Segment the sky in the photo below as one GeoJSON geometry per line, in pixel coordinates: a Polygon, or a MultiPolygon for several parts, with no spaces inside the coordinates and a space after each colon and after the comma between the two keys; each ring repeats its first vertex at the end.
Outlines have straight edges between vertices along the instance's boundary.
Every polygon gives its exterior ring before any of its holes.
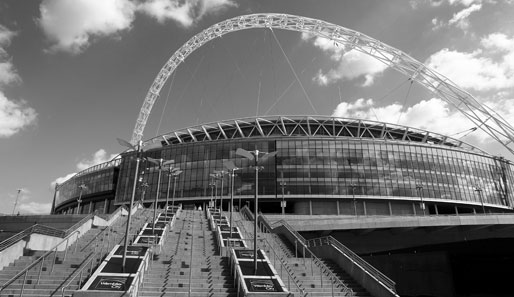
{"type": "MultiPolygon", "coordinates": [[[[283,13],[319,19],[360,32],[400,50],[449,78],[483,104],[490,106],[510,122],[514,121],[514,0],[358,0],[329,0],[325,1],[295,0],[54,0],[33,1],[1,0],[0,8],[0,213],[36,214],[49,212],[54,194],[54,185],[93,165],[107,161],[123,151],[115,138],[130,140],[139,111],[150,85],[167,59],[191,37],[218,22],[241,15],[266,12],[283,13]]],[[[264,29],[251,29],[228,34],[209,42],[191,54],[178,68],[162,89],[160,98],[154,106],[144,133],[144,139],[194,125],[237,118],[272,115],[320,115],[367,119],[415,127],[459,138],[492,153],[513,160],[513,156],[443,100],[370,56],[337,45],[330,41],[296,32],[264,29]]]]}

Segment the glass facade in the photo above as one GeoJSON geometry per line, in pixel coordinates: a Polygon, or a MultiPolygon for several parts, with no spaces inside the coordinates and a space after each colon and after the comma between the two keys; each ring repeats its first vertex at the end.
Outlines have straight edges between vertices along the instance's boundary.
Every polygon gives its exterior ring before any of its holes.
{"type": "MultiPolygon", "coordinates": [[[[147,203],[153,203],[159,187],[159,201],[165,201],[167,194],[171,199],[175,191],[175,199],[181,203],[209,201],[213,192],[211,173],[225,169],[224,162],[233,161],[240,170],[236,171],[234,182],[235,195],[252,199],[255,189],[255,170],[251,161],[234,153],[239,147],[249,151],[272,152],[277,150],[277,155],[260,164],[258,191],[262,202],[277,202],[282,196],[281,180],[285,182],[283,189],[285,198],[294,203],[305,203],[297,208],[323,208],[322,204],[329,205],[337,200],[344,204],[356,197],[361,201],[367,201],[367,208],[377,205],[376,211],[369,209],[369,213],[383,213],[407,212],[414,209],[409,203],[420,200],[447,205],[465,205],[495,207],[507,210],[514,206],[514,197],[511,190],[514,183],[513,168],[511,162],[500,157],[493,156],[460,141],[425,131],[375,122],[329,118],[307,118],[293,119],[280,117],[269,119],[254,119],[236,120],[193,127],[160,136],[144,144],[157,143],[163,147],[141,152],[135,200],[142,200],[147,203]],[[163,167],[159,186],[159,166],[145,161],[145,157],[175,161],[172,166],[183,171],[176,179],[168,175],[169,167],[163,167]],[[390,209],[393,201],[397,209],[390,209]]],[[[127,152],[114,166],[75,177],[60,188],[56,206],[77,199],[79,193],[79,185],[83,183],[89,188],[83,192],[84,196],[105,191],[116,191],[114,205],[126,204],[130,200],[135,176],[136,152],[127,152]]],[[[230,193],[229,179],[226,174],[223,179],[223,195],[226,199],[230,193]]],[[[218,178],[216,186],[219,195],[222,183],[218,178]]]]}

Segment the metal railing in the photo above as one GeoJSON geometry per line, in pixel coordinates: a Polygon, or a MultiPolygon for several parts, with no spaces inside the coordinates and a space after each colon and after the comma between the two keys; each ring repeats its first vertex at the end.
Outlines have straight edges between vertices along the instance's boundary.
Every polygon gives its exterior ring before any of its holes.
{"type": "MultiPolygon", "coordinates": [[[[259,249],[262,249],[271,252],[273,260],[272,263],[275,269],[279,275],[283,282],[287,279],[287,287],[290,293],[296,293],[300,295],[293,295],[295,296],[308,296],[304,288],[298,283],[297,278],[293,275],[292,270],[287,262],[287,256],[283,254],[279,254],[272,244],[265,238],[259,238],[258,243],[259,249]],[[277,259],[279,265],[277,267],[277,259]],[[293,283],[294,287],[290,285],[293,283]]],[[[244,238],[239,239],[243,241],[248,242],[252,245],[254,240],[253,237],[253,233],[247,231],[246,226],[240,221],[234,221],[241,231],[244,232],[244,238]]],[[[229,253],[232,248],[227,249],[227,253],[229,253]]]]}
{"type": "Polygon", "coordinates": [[[193,260],[194,240],[194,226],[195,216],[195,212],[193,212],[193,222],[191,225],[191,239],[190,254],[189,273],[189,285],[188,296],[191,296],[192,288],[192,278],[193,264],[193,260]]]}
{"type": "MultiPolygon", "coordinates": [[[[0,293],[17,280],[23,276],[23,280],[21,290],[19,296],[23,296],[23,293],[28,273],[31,269],[41,263],[39,270],[36,285],[39,284],[44,263],[47,257],[54,253],[54,257],[51,265],[50,273],[52,273],[54,268],[57,257],[58,252],[58,248],[66,241],[66,246],[64,252],[64,256],[62,261],[66,260],[70,238],[72,238],[76,233],[78,239],[80,232],[79,230],[75,230],[67,236],[61,241],[57,244],[51,249],[41,256],[36,260],[27,266],[22,270],[6,282],[0,287],[0,293]]],[[[75,245],[75,253],[76,251],[77,245],[75,245]]]]}
{"type": "MultiPolygon", "coordinates": [[[[114,226],[110,226],[105,228],[95,236],[91,243],[86,246],[91,246],[94,242],[95,248],[91,256],[89,256],[87,261],[82,264],[79,270],[75,271],[74,273],[65,285],[61,287],[62,297],[64,297],[67,289],[75,281],[78,275],[78,288],[82,287],[83,280],[88,278],[93,273],[93,269],[103,258],[115,245],[120,243],[124,239],[121,235],[117,242],[115,235],[116,232],[113,227],[114,226]],[[98,251],[99,241],[103,236],[107,236],[107,245],[103,245],[98,251]],[[87,268],[89,273],[84,276],[84,272],[87,268]],[[107,231],[107,235],[103,234],[107,231]]],[[[118,228],[123,229],[127,223],[126,219],[118,228]]]]}
{"type": "MultiPolygon", "coordinates": [[[[332,296],[336,296],[334,292],[334,285],[342,290],[342,294],[345,296],[354,296],[353,290],[349,287],[336,275],[309,249],[305,239],[284,220],[281,220],[269,226],[273,229],[281,225],[285,227],[295,239],[295,257],[298,257],[298,243],[300,243],[302,250],[302,257],[305,258],[307,252],[311,261],[311,266],[313,262],[320,270],[320,275],[321,277],[320,282],[322,288],[323,286],[323,273],[327,274],[331,282],[332,286],[332,296]]],[[[264,218],[262,218],[264,222],[268,221],[264,218]]],[[[311,268],[312,272],[313,270],[312,266],[311,268]]],[[[259,216],[263,217],[262,214],[259,216]]]]}
{"type": "Polygon", "coordinates": [[[389,278],[377,269],[363,259],[341,243],[331,236],[326,236],[328,237],[324,237],[313,239],[308,240],[307,243],[308,246],[331,245],[335,246],[337,248],[344,254],[355,264],[361,267],[365,272],[369,274],[383,284],[388,288],[394,292],[396,291],[395,286],[395,282],[389,278]]]}

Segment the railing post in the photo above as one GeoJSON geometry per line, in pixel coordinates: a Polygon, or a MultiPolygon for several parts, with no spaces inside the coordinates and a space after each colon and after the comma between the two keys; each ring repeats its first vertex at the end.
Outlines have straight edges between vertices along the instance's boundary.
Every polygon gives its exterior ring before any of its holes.
{"type": "Polygon", "coordinates": [[[28,272],[28,270],[27,270],[24,275],[24,277],[21,289],[20,294],[19,296],[21,297],[23,295],[24,287],[25,285],[28,272]]]}
{"type": "Polygon", "coordinates": [[[66,241],[66,245],[65,248],[63,261],[67,260],[66,259],[68,246],[69,242],[69,237],[66,241]]]}
{"type": "Polygon", "coordinates": [[[54,266],[56,261],[57,255],[57,246],[55,249],[54,260],[53,260],[51,269],[50,273],[53,273],[54,266]]]}
{"type": "Polygon", "coordinates": [[[298,252],[297,249],[297,239],[295,239],[295,258],[297,258],[298,257],[297,252],[298,252]]]}
{"type": "Polygon", "coordinates": [[[37,282],[36,284],[39,284],[39,282],[42,270],[44,263],[45,258],[43,258],[41,262],[41,265],[39,270],[37,282]]]}
{"type": "Polygon", "coordinates": [[[323,287],[323,271],[321,267],[320,268],[320,275],[321,287],[323,287]]]}

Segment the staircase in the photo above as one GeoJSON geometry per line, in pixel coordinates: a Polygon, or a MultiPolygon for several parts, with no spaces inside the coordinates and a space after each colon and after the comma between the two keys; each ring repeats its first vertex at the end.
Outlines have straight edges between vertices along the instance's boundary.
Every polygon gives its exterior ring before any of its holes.
{"type": "MultiPolygon", "coordinates": [[[[123,240],[126,226],[126,219],[119,219],[109,229],[102,232],[107,227],[97,228],[92,228],[81,237],[72,245],[68,247],[66,254],[66,260],[64,251],[53,253],[46,257],[42,264],[38,264],[28,272],[26,278],[23,276],[19,278],[0,293],[0,296],[21,296],[22,285],[24,282],[23,296],[62,296],[62,289],[98,250],[104,255],[109,252],[112,247],[123,240]]],[[[2,285],[41,256],[47,251],[28,251],[25,255],[19,258],[9,265],[0,271],[0,285],[2,285]]],[[[130,234],[134,234],[141,226],[146,221],[145,210],[137,212],[139,218],[133,221],[131,228],[130,234]]],[[[79,288],[79,277],[76,277],[67,287],[65,296],[71,296],[71,292],[79,288]]],[[[95,268],[98,264],[99,260],[91,262],[85,267],[82,282],[84,282],[90,270],[95,268]]]]}
{"type": "MultiPolygon", "coordinates": [[[[266,239],[269,245],[263,245],[262,247],[270,257],[271,251],[269,244],[273,249],[287,264],[287,269],[294,278],[299,287],[303,289],[307,296],[318,296],[322,297],[343,296],[344,288],[340,288],[337,282],[331,281],[329,272],[323,270],[317,265],[313,259],[301,257],[302,251],[299,243],[297,252],[294,243],[292,243],[283,235],[271,233],[263,233],[259,232],[258,237],[266,239]]],[[[328,269],[332,273],[340,279],[345,285],[351,289],[356,297],[371,297],[371,295],[350,276],[335,263],[328,260],[320,259],[328,269]]],[[[245,230],[248,236],[253,236],[253,222],[242,220],[241,216],[237,214],[238,225],[245,230]]]]}
{"type": "Polygon", "coordinates": [[[143,285],[139,292],[139,296],[170,296],[227,297],[236,296],[236,291],[234,287],[230,273],[230,264],[226,257],[219,256],[214,234],[210,228],[204,212],[193,210],[183,210],[175,222],[174,228],[168,234],[161,252],[157,259],[153,259],[148,270],[145,275],[143,285]]]}

